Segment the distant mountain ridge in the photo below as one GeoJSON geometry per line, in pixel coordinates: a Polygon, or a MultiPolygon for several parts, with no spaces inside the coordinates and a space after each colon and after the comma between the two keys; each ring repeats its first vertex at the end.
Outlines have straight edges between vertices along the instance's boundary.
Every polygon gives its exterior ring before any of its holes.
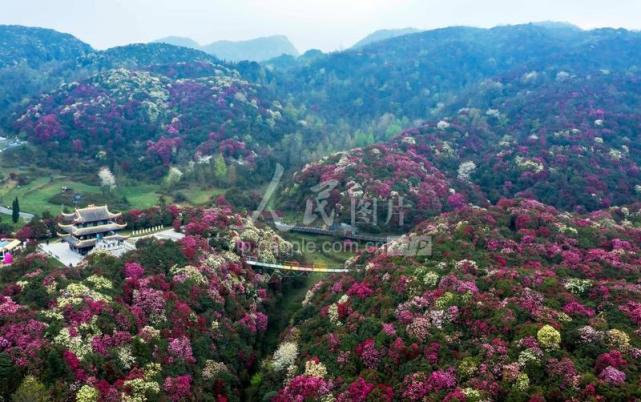
{"type": "Polygon", "coordinates": [[[189,38],[183,37],[172,36],[153,41],[156,43],[163,43],[200,50],[215,56],[223,60],[232,62],[249,61],[261,62],[284,55],[297,57],[300,54],[286,36],[282,35],[272,35],[274,36],[261,37],[249,40],[241,41],[217,41],[207,45],[201,45],[189,38]]]}
{"type": "Polygon", "coordinates": [[[190,48],[197,49],[201,50],[200,44],[190,38],[186,37],[173,36],[169,36],[154,41],[151,43],[161,43],[190,48]]]}
{"type": "Polygon", "coordinates": [[[600,29],[585,31],[561,24],[524,24],[487,29],[468,27],[451,27],[411,34],[373,43],[363,48],[330,53],[307,64],[301,64],[280,74],[281,86],[285,96],[301,99],[308,107],[321,111],[326,119],[333,119],[337,113],[352,124],[366,124],[388,113],[413,119],[424,119],[439,115],[445,105],[455,98],[459,91],[488,79],[509,75],[518,79],[528,72],[552,70],[562,75],[606,71],[633,71],[641,66],[641,33],[619,29],[600,29]]]}
{"type": "Polygon", "coordinates": [[[277,35],[275,36],[263,37],[245,41],[219,41],[203,47],[203,50],[220,58],[227,61],[240,61],[244,60],[253,61],[264,61],[284,54],[287,55],[298,56],[299,53],[286,36],[277,35]]]}
{"type": "Polygon", "coordinates": [[[352,48],[357,49],[371,44],[377,42],[409,34],[420,32],[420,30],[415,28],[407,27],[409,28],[393,29],[385,29],[376,31],[368,35],[362,39],[352,46],[352,48]]]}

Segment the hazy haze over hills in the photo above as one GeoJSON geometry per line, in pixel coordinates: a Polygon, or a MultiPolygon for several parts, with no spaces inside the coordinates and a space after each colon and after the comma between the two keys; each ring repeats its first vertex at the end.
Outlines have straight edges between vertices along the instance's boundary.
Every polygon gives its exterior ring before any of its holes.
{"type": "Polygon", "coordinates": [[[197,49],[200,49],[200,44],[190,38],[174,36],[169,36],[153,41],[155,43],[161,43],[170,44],[175,46],[179,46],[197,49]]]}
{"type": "Polygon", "coordinates": [[[298,51],[289,40],[286,36],[280,35],[257,38],[243,41],[230,41],[226,40],[218,41],[202,46],[196,42],[189,38],[172,36],[154,41],[179,46],[192,48],[201,50],[213,55],[223,60],[234,62],[243,61],[255,61],[260,62],[284,55],[293,56],[298,56],[298,51]]]}
{"type": "Polygon", "coordinates": [[[297,56],[298,52],[286,36],[279,35],[265,37],[244,41],[218,41],[202,47],[203,50],[227,61],[239,61],[243,60],[258,61],[262,61],[283,55],[283,54],[297,56]]]}

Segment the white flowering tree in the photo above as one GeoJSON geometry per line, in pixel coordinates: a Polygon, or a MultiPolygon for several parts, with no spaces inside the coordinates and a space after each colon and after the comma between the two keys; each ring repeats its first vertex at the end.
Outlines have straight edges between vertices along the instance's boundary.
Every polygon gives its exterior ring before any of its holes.
{"type": "Polygon", "coordinates": [[[108,167],[103,167],[98,171],[98,176],[101,182],[101,187],[105,190],[112,191],[116,186],[116,181],[115,177],[108,167]]]}
{"type": "Polygon", "coordinates": [[[183,176],[183,172],[179,169],[176,167],[171,167],[168,172],[167,175],[164,180],[164,184],[166,188],[171,188],[181,181],[181,180],[183,176]]]}

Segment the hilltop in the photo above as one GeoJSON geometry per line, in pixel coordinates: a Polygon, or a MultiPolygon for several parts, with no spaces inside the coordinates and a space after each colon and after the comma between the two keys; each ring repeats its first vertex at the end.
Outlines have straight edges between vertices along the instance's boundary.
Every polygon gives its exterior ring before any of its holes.
{"type": "Polygon", "coordinates": [[[205,45],[201,45],[189,38],[179,37],[168,37],[153,41],[155,42],[201,50],[218,58],[230,62],[251,61],[260,62],[275,58],[283,55],[297,57],[299,53],[286,36],[280,35],[272,35],[274,36],[263,37],[241,41],[230,41],[226,40],[218,41],[205,45]]]}
{"type": "Polygon", "coordinates": [[[420,30],[413,28],[404,28],[400,29],[389,29],[379,30],[372,33],[368,35],[364,38],[360,40],[351,47],[353,48],[361,48],[371,44],[377,42],[409,34],[420,32],[420,30]]]}

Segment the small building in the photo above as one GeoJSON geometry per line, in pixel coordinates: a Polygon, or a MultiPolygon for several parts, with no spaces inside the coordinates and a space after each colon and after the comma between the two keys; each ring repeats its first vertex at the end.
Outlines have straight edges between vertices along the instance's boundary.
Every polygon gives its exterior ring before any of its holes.
{"type": "Polygon", "coordinates": [[[71,250],[83,255],[85,255],[95,247],[97,242],[113,244],[120,244],[126,240],[126,236],[123,236],[117,233],[125,228],[127,224],[120,224],[115,221],[122,214],[110,212],[106,205],[102,206],[91,205],[85,208],[76,209],[74,213],[68,214],[62,214],[62,223],[58,223],[61,231],[58,235],[62,237],[64,241],[68,243],[71,250]]]}
{"type": "Polygon", "coordinates": [[[0,257],[4,260],[6,254],[10,254],[17,248],[22,244],[20,240],[8,238],[2,238],[4,239],[0,239],[0,257]]]}

